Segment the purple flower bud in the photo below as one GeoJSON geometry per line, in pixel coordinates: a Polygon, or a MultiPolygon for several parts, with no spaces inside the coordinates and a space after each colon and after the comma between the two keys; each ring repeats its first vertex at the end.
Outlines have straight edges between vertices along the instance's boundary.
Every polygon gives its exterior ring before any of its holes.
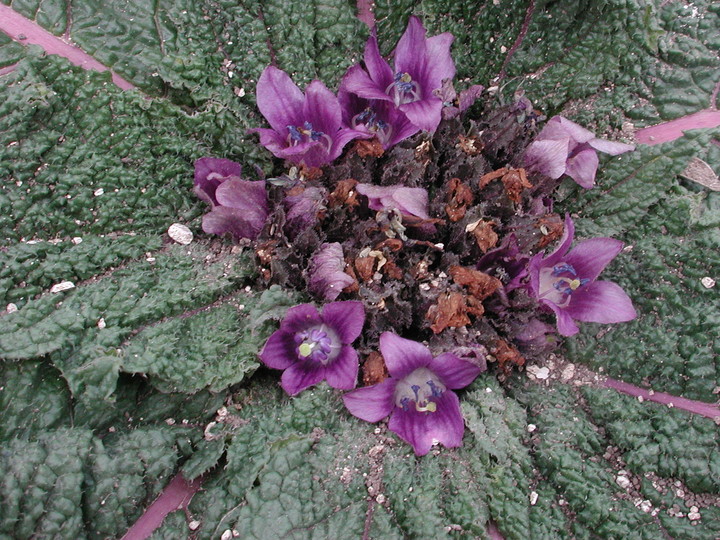
{"type": "Polygon", "coordinates": [[[311,259],[309,272],[308,287],[310,291],[325,300],[332,301],[336,299],[345,287],[349,286],[354,282],[353,278],[344,272],[345,263],[341,244],[337,243],[324,243],[311,259]]]}
{"type": "Polygon", "coordinates": [[[254,239],[262,229],[269,214],[268,200],[264,181],[248,181],[240,179],[241,165],[226,159],[202,158],[195,162],[195,193],[212,206],[212,210],[203,217],[202,229],[207,233],[222,235],[229,232],[236,237],[254,239]]]}
{"type": "Polygon", "coordinates": [[[284,229],[289,236],[293,238],[303,231],[315,225],[318,219],[318,214],[326,209],[325,203],[327,199],[327,193],[324,188],[312,187],[300,187],[298,191],[297,187],[289,192],[293,195],[287,195],[283,201],[286,211],[286,223],[284,229]]]}

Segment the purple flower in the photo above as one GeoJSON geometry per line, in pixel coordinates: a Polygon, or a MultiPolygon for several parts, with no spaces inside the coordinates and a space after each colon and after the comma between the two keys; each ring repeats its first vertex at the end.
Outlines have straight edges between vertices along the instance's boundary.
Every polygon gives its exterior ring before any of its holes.
{"type": "Polygon", "coordinates": [[[366,44],[364,57],[365,69],[359,67],[350,69],[343,80],[343,89],[369,100],[378,100],[392,103],[407,116],[411,123],[423,130],[434,131],[440,122],[443,103],[433,92],[442,87],[443,79],[452,79],[455,74],[455,67],[450,54],[450,47],[454,38],[449,32],[426,38],[426,31],[417,17],[411,16],[407,28],[397,45],[394,57],[394,70],[380,55],[376,35],[372,35],[366,44]]]}
{"type": "Polygon", "coordinates": [[[420,343],[402,338],[390,332],[384,332],[380,337],[380,349],[385,361],[390,377],[379,384],[355,390],[344,395],[343,399],[348,410],[355,416],[369,422],[377,422],[390,414],[389,428],[414,447],[416,455],[426,455],[436,441],[447,447],[459,447],[462,442],[464,425],[457,396],[450,390],[462,388],[471,383],[482,370],[480,366],[462,359],[448,352],[433,358],[429,349],[420,343]]]}
{"type": "Polygon", "coordinates": [[[342,127],[342,113],[337,97],[320,81],[314,80],[307,86],[305,94],[296,86],[285,72],[269,65],[260,76],[257,86],[257,106],[269,123],[272,129],[258,128],[249,131],[260,133],[260,143],[277,156],[299,164],[303,163],[309,167],[318,167],[331,162],[340,155],[345,145],[353,139],[370,137],[367,133],[342,127]]]}
{"type": "Polygon", "coordinates": [[[320,248],[312,257],[310,265],[308,284],[308,289],[313,293],[321,297],[325,300],[332,301],[336,299],[344,288],[354,283],[353,278],[344,272],[345,263],[341,244],[337,243],[325,243],[320,248]]]}
{"type": "Polygon", "coordinates": [[[633,145],[609,141],[596,138],[593,133],[577,124],[561,116],[555,116],[549,120],[534,142],[529,145],[524,155],[525,167],[539,172],[553,179],[559,178],[565,173],[582,187],[589,189],[593,187],[599,160],[597,155],[598,151],[613,155],[617,155],[633,150],[633,145]]]}
{"type": "Polygon", "coordinates": [[[529,290],[541,303],[548,307],[556,314],[558,332],[564,336],[572,336],[580,330],[572,319],[589,322],[608,323],[624,322],[636,318],[637,314],[630,299],[620,286],[612,282],[595,280],[610,261],[616,257],[623,247],[622,242],[609,238],[595,238],[582,241],[573,249],[568,252],[574,236],[574,226],[570,217],[566,216],[564,234],[559,246],[553,253],[546,257],[542,251],[530,260],[528,268],[530,277],[529,290]]]}
{"type": "Polygon", "coordinates": [[[363,327],[365,315],[362,303],[358,301],[345,301],[326,304],[321,315],[312,304],[302,304],[289,309],[278,330],[271,335],[260,353],[260,360],[269,367],[284,370],[280,384],[287,393],[293,396],[325,379],[331,387],[346,390],[355,388],[358,374],[358,355],[350,344],[358,337],[363,327]]]}
{"type": "Polygon", "coordinates": [[[255,239],[264,226],[269,210],[264,181],[248,181],[240,179],[242,165],[226,159],[202,158],[195,161],[195,193],[212,206],[212,210],[203,217],[202,228],[206,233],[222,235],[228,232],[239,238],[255,239]]]}
{"type": "MultiPolygon", "coordinates": [[[[409,121],[406,115],[389,102],[381,100],[367,100],[347,91],[343,80],[338,91],[338,97],[343,113],[343,121],[352,128],[376,137],[385,150],[418,132],[419,128],[409,121]]],[[[357,69],[363,70],[358,66],[354,66],[347,72],[357,69]]]]}

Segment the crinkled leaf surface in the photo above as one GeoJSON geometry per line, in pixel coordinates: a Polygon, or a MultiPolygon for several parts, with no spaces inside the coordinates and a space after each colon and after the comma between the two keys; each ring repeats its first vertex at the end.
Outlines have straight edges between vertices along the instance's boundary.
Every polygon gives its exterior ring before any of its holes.
{"type": "MultiPolygon", "coordinates": [[[[483,538],[490,518],[506,538],[711,538],[720,536],[718,431],[712,420],[660,405],[643,403],[598,386],[593,377],[565,377],[569,364],[680,396],[714,403],[720,383],[718,290],[701,285],[702,277],[720,278],[720,198],[679,176],[692,157],[720,164],[720,132],[708,128],[616,158],[602,158],[597,188],[586,192],[568,183],[562,186],[560,209],[575,213],[579,236],[614,236],[629,245],[603,274],[629,292],[641,316],[634,322],[611,327],[587,323],[558,356],[547,359],[552,375],[544,383],[520,374],[502,385],[488,374],[460,394],[467,429],[463,447],[418,458],[383,425],[367,425],[347,415],[336,392],[323,385],[290,399],[279,391],[275,374],[259,371],[255,355],[287,307],[301,300],[282,289],[245,290],[255,270],[252,254],[201,233],[199,218],[206,208],[191,192],[193,160],[208,155],[241,161],[250,177],[255,164],[270,172],[272,161],[245,129],[264,125],[254,106],[254,82],[270,61],[289,72],[301,86],[317,77],[334,89],[346,68],[360,58],[367,30],[355,17],[354,4],[338,0],[291,2],[76,2],[4,0],[12,9],[58,36],[63,35],[138,88],[120,92],[105,73],[85,72],[65,60],[0,36],[0,307],[12,303],[19,311],[0,315],[0,536],[12,538],[36,537],[100,538],[121,536],[178,470],[190,479],[206,472],[205,489],[195,496],[188,514],[201,522],[198,538],[216,538],[235,529],[245,538],[483,538]],[[189,246],[174,245],[164,233],[174,221],[189,225],[197,237],[189,246]],[[72,282],[74,289],[50,293],[60,282],[72,282]],[[701,518],[688,518],[694,506],[701,518]]],[[[459,78],[498,88],[503,100],[520,88],[548,116],[561,113],[609,138],[628,138],[635,129],[710,108],[720,75],[720,8],[711,2],[600,0],[573,3],[383,0],[374,2],[381,48],[388,54],[412,12],[422,16],[430,34],[452,31],[459,78]]],[[[189,532],[186,514],[170,514],[154,538],[184,538],[189,532]]]]}

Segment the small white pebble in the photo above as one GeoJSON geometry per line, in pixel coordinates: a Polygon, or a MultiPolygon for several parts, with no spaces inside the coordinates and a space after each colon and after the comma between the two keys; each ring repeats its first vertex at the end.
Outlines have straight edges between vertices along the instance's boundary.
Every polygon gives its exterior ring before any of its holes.
{"type": "Polygon", "coordinates": [[[80,237],[73,237],[72,240],[73,244],[77,244],[75,245],[82,243],[83,239],[80,237]]]}
{"type": "Polygon", "coordinates": [[[386,499],[383,493],[377,495],[376,499],[375,499],[378,504],[382,504],[384,503],[386,499]]]}
{"type": "Polygon", "coordinates": [[[714,287],[716,283],[716,281],[712,278],[708,276],[701,278],[701,282],[704,287],[709,289],[714,287]]]}
{"type": "Polygon", "coordinates": [[[201,522],[197,520],[193,520],[189,522],[188,526],[190,530],[194,531],[198,529],[201,523],[201,522]]]}
{"type": "Polygon", "coordinates": [[[527,373],[533,377],[537,379],[542,380],[548,379],[550,372],[549,367],[540,367],[536,365],[530,365],[527,369],[527,373]]]}
{"type": "Polygon", "coordinates": [[[94,196],[98,197],[104,194],[104,189],[102,188],[98,188],[98,189],[94,191],[94,196]]]}
{"type": "Polygon", "coordinates": [[[100,329],[102,329],[106,328],[106,323],[104,318],[100,318],[97,323],[97,327],[100,329]]]}
{"type": "Polygon", "coordinates": [[[169,227],[167,232],[171,239],[178,243],[183,245],[187,245],[191,243],[193,239],[193,235],[189,228],[186,226],[178,223],[174,223],[169,227]]]}
{"type": "Polygon", "coordinates": [[[575,365],[571,363],[570,362],[563,370],[561,374],[561,381],[566,382],[573,378],[575,374],[575,365]]]}
{"type": "Polygon", "coordinates": [[[50,290],[51,293],[57,293],[71,289],[75,288],[75,286],[73,282],[69,281],[63,281],[52,286],[50,290]]]}
{"type": "Polygon", "coordinates": [[[233,536],[232,531],[228,529],[223,532],[220,538],[220,540],[230,540],[233,536]]]}
{"type": "Polygon", "coordinates": [[[537,428],[538,427],[534,424],[528,424],[527,426],[527,430],[529,433],[533,433],[537,428]]]}
{"type": "Polygon", "coordinates": [[[698,520],[702,517],[701,516],[699,512],[689,512],[687,518],[692,521],[698,520]]]}
{"type": "Polygon", "coordinates": [[[506,53],[507,51],[507,47],[503,46],[501,46],[500,49],[501,53],[506,53]]]}
{"type": "Polygon", "coordinates": [[[13,303],[9,303],[6,307],[6,311],[9,315],[9,313],[13,313],[18,311],[18,309],[17,305],[13,303]]]}
{"type": "Polygon", "coordinates": [[[628,489],[631,485],[631,481],[625,476],[619,475],[621,476],[616,477],[616,482],[618,486],[624,489],[628,489]]]}
{"type": "Polygon", "coordinates": [[[531,491],[529,499],[531,507],[532,506],[533,506],[537,503],[539,496],[537,492],[535,491],[531,491]]]}
{"type": "Polygon", "coordinates": [[[643,396],[639,395],[641,396],[637,396],[637,398],[640,403],[644,402],[644,400],[643,396]]]}
{"type": "Polygon", "coordinates": [[[490,388],[488,386],[485,390],[487,394],[488,393],[489,394],[493,392],[494,391],[490,388]]]}

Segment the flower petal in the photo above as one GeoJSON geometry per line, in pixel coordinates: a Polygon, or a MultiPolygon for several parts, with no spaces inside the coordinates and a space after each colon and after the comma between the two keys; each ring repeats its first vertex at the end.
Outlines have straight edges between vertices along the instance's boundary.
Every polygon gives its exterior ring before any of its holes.
{"type": "Polygon", "coordinates": [[[634,145],[611,141],[597,138],[594,138],[587,142],[593,148],[598,151],[615,156],[626,152],[636,150],[634,145]]]}
{"type": "Polygon", "coordinates": [[[366,43],[364,53],[364,63],[370,78],[375,82],[377,86],[381,89],[387,88],[393,81],[393,73],[392,69],[386,60],[381,56],[378,45],[375,30],[374,30],[366,43]]]}
{"type": "Polygon", "coordinates": [[[425,219],[429,219],[428,208],[428,194],[426,190],[422,188],[410,188],[402,186],[396,188],[392,194],[393,201],[397,204],[397,208],[404,214],[415,216],[425,219]]]}
{"type": "Polygon", "coordinates": [[[524,154],[524,163],[526,168],[535,170],[547,176],[552,179],[558,179],[565,173],[569,144],[569,138],[562,139],[544,140],[537,139],[529,145],[524,154]]]}
{"type": "MultiPolygon", "coordinates": [[[[272,153],[278,157],[286,157],[279,155],[287,146],[287,134],[283,135],[272,129],[262,128],[254,128],[248,130],[248,133],[258,133],[260,136],[260,144],[270,151],[272,153]]],[[[288,132],[286,128],[284,132],[288,132]]]]}
{"type": "Polygon", "coordinates": [[[407,116],[398,109],[388,106],[391,111],[388,115],[389,119],[388,123],[392,130],[388,140],[383,145],[385,149],[389,148],[395,145],[418,132],[420,128],[413,124],[407,117],[407,116]]]}
{"type": "Polygon", "coordinates": [[[421,456],[427,454],[432,447],[434,440],[449,448],[458,447],[462,444],[462,438],[464,430],[464,424],[457,396],[452,391],[447,391],[437,401],[437,410],[432,413],[416,411],[412,409],[405,411],[397,407],[389,420],[388,428],[413,446],[416,455],[421,456]]]}
{"type": "Polygon", "coordinates": [[[287,133],[287,125],[300,125],[303,120],[303,109],[305,98],[302,92],[285,72],[272,66],[267,66],[261,75],[257,84],[257,106],[274,130],[281,134],[287,133]]]}
{"type": "MultiPolygon", "coordinates": [[[[418,17],[412,15],[409,19],[407,27],[397,44],[394,57],[395,73],[408,73],[416,80],[424,73],[426,64],[428,60],[426,52],[426,32],[418,17]]],[[[436,88],[440,88],[439,84],[436,88]]]]}
{"type": "Polygon", "coordinates": [[[406,411],[396,407],[388,423],[388,428],[395,433],[403,440],[412,446],[416,455],[421,456],[427,454],[432,446],[432,437],[429,432],[427,416],[437,413],[424,413],[418,412],[412,409],[406,411]]]}
{"type": "Polygon", "coordinates": [[[313,304],[306,303],[295,306],[288,309],[284,318],[280,326],[280,330],[290,334],[305,330],[314,325],[321,325],[323,322],[316,308],[313,304]]]}
{"type": "Polygon", "coordinates": [[[350,390],[356,388],[359,368],[359,364],[357,352],[350,345],[344,345],[338,356],[330,364],[325,367],[325,378],[329,385],[337,389],[344,390],[350,390]]]}
{"type": "Polygon", "coordinates": [[[427,211],[428,203],[428,194],[426,190],[422,188],[408,188],[401,185],[387,186],[378,186],[370,184],[357,184],[356,189],[361,195],[365,195],[369,200],[368,205],[371,210],[389,210],[393,208],[399,210],[402,214],[420,217],[426,220],[429,216],[427,211]]]}
{"type": "Polygon", "coordinates": [[[559,333],[564,336],[567,337],[574,335],[579,332],[579,327],[574,322],[571,317],[567,312],[565,308],[562,308],[551,302],[546,300],[541,300],[542,303],[552,309],[556,316],[556,322],[559,333]]]}
{"type": "Polygon", "coordinates": [[[391,332],[384,332],[379,339],[381,353],[385,361],[386,366],[391,376],[399,379],[406,376],[416,369],[422,367],[426,367],[431,362],[433,358],[429,349],[421,343],[403,338],[391,332]]]}
{"type": "Polygon", "coordinates": [[[470,384],[483,370],[480,366],[461,359],[451,353],[445,353],[436,357],[429,363],[428,368],[440,377],[442,383],[449,388],[454,389],[462,388],[470,384]]]}
{"type": "Polygon", "coordinates": [[[218,187],[215,195],[218,202],[222,206],[240,210],[245,220],[258,230],[261,230],[269,213],[267,198],[264,181],[249,181],[229,179],[218,187]]]}
{"type": "Polygon", "coordinates": [[[596,137],[593,133],[580,125],[558,115],[551,118],[546,124],[538,136],[538,140],[557,139],[561,139],[568,138],[577,143],[585,143],[596,137]]]}
{"type": "Polygon", "coordinates": [[[307,87],[305,92],[306,98],[303,110],[303,118],[311,122],[314,130],[323,132],[332,138],[340,127],[342,120],[342,115],[339,103],[336,96],[321,82],[317,80],[313,80],[307,87]]]}
{"type": "Polygon", "coordinates": [[[443,79],[452,79],[455,75],[455,66],[450,53],[450,48],[454,40],[454,36],[449,33],[443,33],[426,39],[426,56],[427,60],[422,83],[426,85],[429,91],[441,88],[443,79]]]}
{"type": "Polygon", "coordinates": [[[565,256],[564,261],[573,266],[579,278],[584,279],[595,280],[607,265],[619,254],[623,247],[623,243],[615,239],[602,237],[585,240],[579,243],[565,256]]]}
{"type": "Polygon", "coordinates": [[[325,305],[321,317],[324,323],[334,330],[344,345],[351,344],[360,335],[365,319],[365,314],[362,302],[358,301],[342,301],[340,302],[333,302],[325,305]]]}
{"type": "Polygon", "coordinates": [[[631,300],[621,287],[611,281],[596,281],[573,293],[566,311],[572,318],[583,321],[602,323],[609,323],[624,322],[635,319],[637,315],[631,300]]]}
{"type": "Polygon", "coordinates": [[[590,189],[594,186],[597,169],[599,161],[596,150],[588,148],[579,152],[567,159],[565,173],[569,176],[582,187],[586,189],[590,189]]]}
{"type": "Polygon", "coordinates": [[[441,119],[443,103],[440,99],[432,96],[422,100],[400,105],[399,109],[404,113],[412,124],[423,130],[430,132],[434,132],[438,125],[441,119]]]}
{"type": "Polygon", "coordinates": [[[342,128],[333,135],[333,143],[328,154],[329,161],[332,161],[338,157],[342,152],[345,146],[351,141],[358,138],[365,139],[371,138],[373,134],[349,128],[342,128]]]}
{"type": "Polygon", "coordinates": [[[215,192],[218,186],[229,177],[241,177],[242,168],[240,164],[227,159],[204,157],[195,161],[194,166],[194,180],[195,190],[200,198],[214,205],[218,203],[215,197],[215,192]]]}
{"type": "Polygon", "coordinates": [[[376,385],[360,388],[344,394],[343,399],[346,407],[351,414],[361,419],[372,423],[377,422],[388,416],[392,411],[394,407],[394,403],[393,398],[397,381],[393,379],[388,379],[376,385]]]}
{"type": "Polygon", "coordinates": [[[385,93],[385,88],[381,88],[370,76],[366,71],[361,68],[358,69],[350,68],[344,77],[342,83],[345,90],[367,99],[375,99],[393,102],[391,97],[385,93]]]}
{"type": "Polygon", "coordinates": [[[320,364],[311,364],[308,362],[299,362],[292,365],[283,372],[281,379],[281,385],[286,392],[292,396],[296,395],[303,390],[318,383],[324,379],[325,370],[320,364]]]}
{"type": "Polygon", "coordinates": [[[542,260],[540,266],[545,267],[550,267],[565,259],[568,251],[574,239],[574,224],[568,213],[565,217],[565,225],[562,238],[556,249],[549,256],[542,260]]]}
{"type": "Polygon", "coordinates": [[[265,344],[259,355],[261,360],[266,366],[276,369],[287,369],[298,360],[295,349],[295,344],[292,335],[279,330],[272,334],[265,344]]]}
{"type": "Polygon", "coordinates": [[[224,235],[229,232],[234,236],[238,238],[242,238],[255,239],[262,228],[257,226],[257,220],[253,221],[248,221],[244,211],[238,209],[220,206],[216,206],[212,211],[204,215],[202,219],[202,228],[205,233],[210,234],[224,235]]]}

